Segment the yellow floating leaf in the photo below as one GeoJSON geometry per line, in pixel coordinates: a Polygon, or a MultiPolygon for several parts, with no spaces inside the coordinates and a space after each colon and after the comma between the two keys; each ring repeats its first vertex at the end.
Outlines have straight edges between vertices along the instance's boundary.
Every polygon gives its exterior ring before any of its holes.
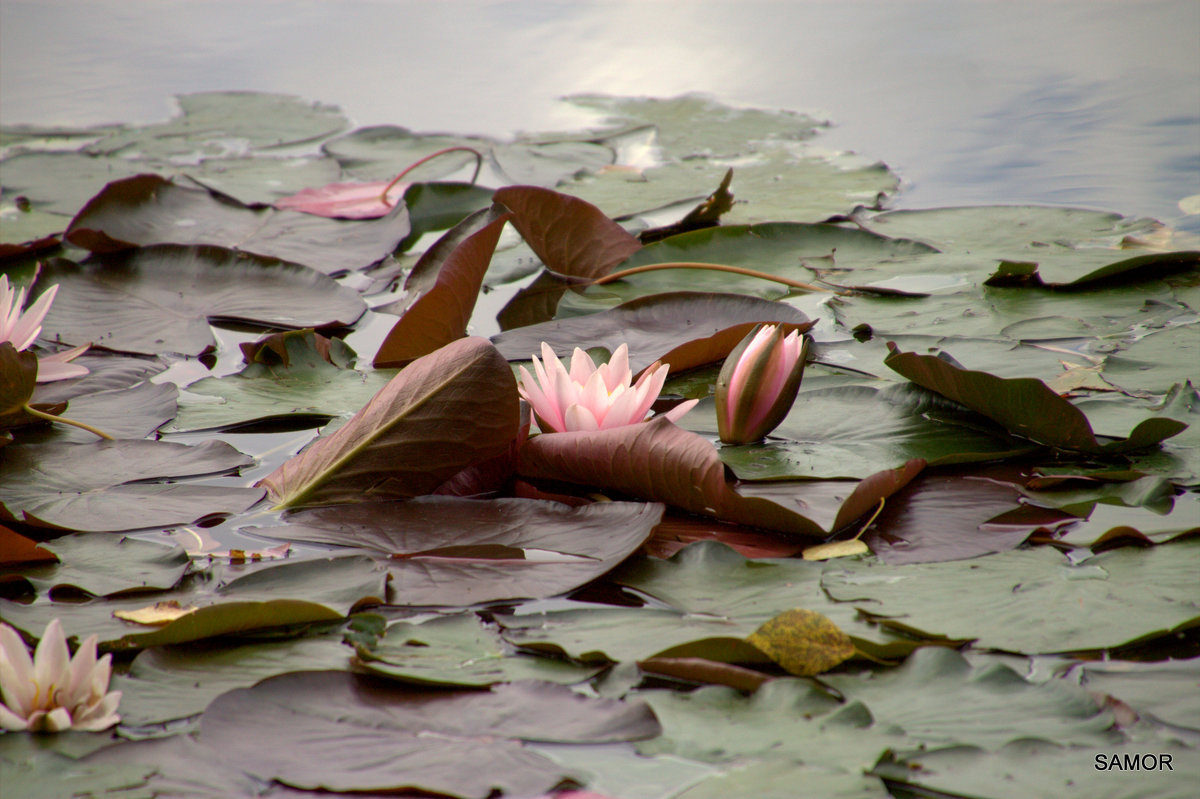
{"type": "Polygon", "coordinates": [[[808,547],[802,551],[802,559],[807,560],[821,560],[869,553],[871,549],[860,539],[854,539],[832,542],[808,547]]]}
{"type": "Polygon", "coordinates": [[[195,611],[197,607],[193,606],[181,607],[178,601],[171,600],[129,611],[118,610],[113,612],[113,617],[147,626],[163,626],[195,611]]]}
{"type": "Polygon", "coordinates": [[[762,625],[746,639],[789,673],[799,676],[812,676],[825,672],[854,655],[855,648],[849,637],[825,616],[815,611],[800,609],[790,609],[779,614],[762,625]]]}

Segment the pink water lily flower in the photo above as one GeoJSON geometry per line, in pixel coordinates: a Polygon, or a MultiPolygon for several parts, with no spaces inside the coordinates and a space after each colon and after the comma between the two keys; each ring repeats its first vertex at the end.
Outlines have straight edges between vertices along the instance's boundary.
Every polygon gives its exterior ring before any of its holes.
{"type": "MultiPolygon", "coordinates": [[[[9,285],[8,275],[0,275],[0,343],[10,342],[19,352],[29,348],[41,332],[41,324],[49,310],[59,286],[51,286],[27,310],[21,311],[26,292],[24,287],[15,290],[9,285]]],[[[88,344],[39,358],[37,382],[48,382],[78,377],[88,374],[88,369],[81,365],[68,363],[88,349],[88,344]]]]}
{"type": "Polygon", "coordinates": [[[118,723],[120,718],[115,711],[123,692],[108,690],[111,671],[111,654],[97,660],[97,635],[88,636],[74,656],[70,656],[61,625],[57,617],[48,624],[32,659],[18,633],[5,623],[0,626],[0,728],[16,731],[55,732],[66,730],[100,731],[118,723]]]}
{"type": "Polygon", "coordinates": [[[811,339],[794,330],[786,335],[778,325],[760,325],[753,329],[728,356],[719,374],[714,395],[720,440],[728,444],[744,444],[760,440],[782,422],[791,408],[800,385],[811,339]]]}
{"type": "MultiPolygon", "coordinates": [[[[636,383],[632,383],[627,344],[620,345],[607,363],[597,367],[589,355],[580,348],[575,348],[569,370],[563,366],[549,345],[542,342],[542,360],[531,358],[536,381],[524,367],[520,367],[519,393],[531,406],[542,432],[592,431],[634,424],[644,421],[663,386],[669,369],[668,365],[656,363],[644,371],[636,383]]],[[[675,422],[695,405],[698,400],[689,400],[678,405],[664,415],[675,422]]]]}

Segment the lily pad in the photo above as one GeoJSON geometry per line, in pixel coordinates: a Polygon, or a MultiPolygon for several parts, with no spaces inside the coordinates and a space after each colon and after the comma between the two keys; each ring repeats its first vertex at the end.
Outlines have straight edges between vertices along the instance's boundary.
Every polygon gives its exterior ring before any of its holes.
{"type": "Polygon", "coordinates": [[[630,369],[637,375],[656,361],[666,362],[674,373],[723,359],[757,322],[779,322],[802,332],[811,328],[813,323],[801,312],[789,306],[743,295],[690,292],[673,292],[634,299],[612,309],[585,316],[551,321],[522,327],[498,334],[491,340],[508,360],[525,360],[538,353],[542,342],[548,343],[560,357],[570,356],[575,346],[602,347],[613,353],[622,343],[629,345],[630,369]]]}
{"type": "Polygon", "coordinates": [[[139,591],[166,590],[174,587],[190,569],[191,561],[184,549],[135,539],[94,533],[81,533],[59,537],[40,546],[59,557],[60,564],[23,569],[21,573],[40,593],[70,588],[95,596],[139,591]]]}
{"type": "Polygon", "coordinates": [[[313,331],[295,331],[285,336],[281,345],[287,356],[287,363],[272,363],[257,359],[235,375],[218,378],[206,378],[188,386],[178,414],[166,430],[230,429],[266,421],[285,422],[316,426],[335,418],[348,419],[368,402],[396,374],[389,370],[359,371],[349,368],[354,353],[338,340],[336,346],[342,353],[335,362],[321,356],[313,331]]]}
{"type": "Polygon", "coordinates": [[[574,508],[559,503],[524,499],[471,500],[453,497],[421,497],[405,502],[374,502],[297,511],[288,515],[286,526],[256,529],[256,534],[273,538],[363,548],[384,559],[392,577],[392,604],[461,606],[502,599],[547,597],[565,593],[611,570],[644,542],[661,516],[662,506],[638,503],[597,503],[574,508]]]}
{"type": "Polygon", "coordinates": [[[968,370],[939,357],[900,352],[894,347],[884,363],[909,379],[996,421],[1012,432],[1058,448],[1092,453],[1125,451],[1151,447],[1183,430],[1186,424],[1170,418],[1149,418],[1138,424],[1126,438],[1108,442],[1098,441],[1086,416],[1069,402],[1053,392],[1041,381],[1029,378],[1004,379],[984,372],[968,370]]]}
{"type": "Polygon", "coordinates": [[[158,244],[211,245],[301,264],[330,275],[366,268],[388,256],[410,232],[406,206],[399,206],[384,218],[373,220],[335,220],[297,212],[247,206],[231,198],[205,190],[183,187],[156,175],[146,174],[111,182],[75,216],[64,236],[71,244],[99,253],[109,253],[134,247],[158,244]]]}
{"type": "MultiPolygon", "coordinates": [[[[132,388],[121,388],[81,395],[70,400],[65,415],[73,420],[87,423],[118,439],[141,439],[149,436],[175,416],[179,391],[175,385],[144,382],[132,388]]],[[[40,430],[40,435],[22,437],[22,441],[91,443],[97,439],[93,433],[71,426],[56,424],[40,430]]]]}
{"type": "Polygon", "coordinates": [[[330,633],[274,641],[268,640],[201,647],[195,646],[168,646],[146,649],[135,656],[127,675],[114,676],[112,689],[124,691],[120,707],[123,727],[128,735],[129,729],[198,716],[216,696],[236,688],[246,688],[265,678],[291,671],[348,669],[353,650],[342,642],[341,626],[330,633]]]}
{"type": "Polygon", "coordinates": [[[215,566],[170,591],[76,603],[38,601],[28,605],[0,599],[0,609],[6,622],[36,638],[52,618],[60,618],[67,637],[82,637],[97,633],[101,650],[129,651],[225,636],[248,635],[252,637],[296,630],[298,625],[340,621],[359,606],[381,604],[386,591],[387,571],[373,559],[359,555],[268,564],[240,575],[232,566],[225,570],[215,566]],[[123,617],[165,602],[180,606],[174,618],[163,624],[138,624],[123,617]]]}
{"type": "MultiPolygon", "coordinates": [[[[788,415],[766,443],[720,448],[721,459],[742,479],[775,479],[783,477],[865,477],[886,466],[895,466],[919,457],[931,466],[977,462],[1025,454],[1035,450],[1028,443],[1015,439],[985,417],[965,411],[962,406],[913,385],[899,384],[877,388],[870,386],[840,386],[801,392],[788,415]]],[[[704,402],[693,416],[682,419],[683,426],[713,428],[704,402]]]]}
{"type": "Polygon", "coordinates": [[[977,638],[976,646],[1026,654],[1108,649],[1136,641],[1143,641],[1200,624],[1200,590],[1194,578],[1194,559],[1200,548],[1200,540],[1191,539],[1143,550],[1127,548],[1113,550],[1073,564],[1050,547],[998,553],[968,563],[928,563],[886,567],[874,560],[829,562],[821,581],[822,588],[836,601],[859,603],[886,624],[959,638],[977,638]]]}
{"type": "Polygon", "coordinates": [[[44,334],[72,343],[93,343],[110,349],[151,354],[174,352],[197,355],[216,345],[208,320],[233,320],[289,328],[297,328],[354,323],[365,311],[365,305],[353,290],[342,288],[326,276],[299,265],[216,247],[161,245],[77,264],[58,258],[44,264],[38,283],[61,286],[44,323],[44,334]]]}
{"type": "MultiPolygon", "coordinates": [[[[614,582],[647,594],[681,612],[735,625],[734,636],[743,637],[785,610],[800,608],[814,610],[826,616],[851,637],[859,650],[878,658],[904,657],[920,645],[937,642],[935,638],[906,638],[865,622],[851,604],[832,601],[820,587],[823,564],[794,559],[750,560],[717,542],[700,542],[691,545],[668,560],[637,559],[625,565],[610,577],[614,582]]],[[[883,607],[865,603],[859,606],[880,612],[883,607]]]]}
{"type": "Polygon", "coordinates": [[[87,151],[108,153],[135,149],[139,157],[161,159],[197,154],[222,154],[233,140],[255,148],[270,149],[308,142],[334,134],[347,126],[347,120],[335,106],[311,102],[289,95],[241,91],[227,92],[201,92],[177,95],[181,114],[161,123],[119,130],[88,147],[87,151]]]}
{"type": "Polygon", "coordinates": [[[540,680],[565,684],[581,682],[595,675],[602,666],[587,667],[565,661],[505,652],[507,648],[495,629],[486,628],[474,614],[460,614],[455,616],[438,617],[421,623],[398,622],[389,626],[386,633],[374,646],[357,648],[358,664],[371,673],[418,685],[477,687],[521,680],[540,680]]]}
{"type": "Polygon", "coordinates": [[[221,473],[249,465],[252,461],[224,442],[211,441],[195,446],[163,442],[126,440],[85,444],[58,443],[6,447],[0,466],[0,518],[38,526],[87,531],[128,530],[191,522],[209,514],[242,512],[262,498],[263,492],[257,489],[153,481],[186,476],[221,473]]]}
{"type": "MultiPolygon", "coordinates": [[[[575,774],[522,747],[522,739],[571,743],[604,743],[649,737],[658,733],[658,724],[645,704],[582,697],[561,686],[536,682],[497,686],[489,691],[441,691],[410,689],[380,678],[336,672],[297,672],[270,678],[253,687],[231,691],[217,698],[205,711],[198,736],[202,746],[191,760],[168,760],[160,779],[184,778],[190,772],[217,769],[299,788],[357,792],[411,790],[483,799],[499,788],[505,793],[531,795],[546,792],[575,774]]],[[[138,762],[144,758],[160,762],[152,747],[128,743],[102,753],[104,763],[138,762]]]]}

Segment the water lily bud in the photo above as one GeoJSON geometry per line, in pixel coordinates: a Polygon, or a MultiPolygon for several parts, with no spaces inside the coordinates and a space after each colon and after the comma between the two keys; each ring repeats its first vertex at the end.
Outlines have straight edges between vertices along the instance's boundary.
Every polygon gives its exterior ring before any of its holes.
{"type": "Polygon", "coordinates": [[[790,410],[800,386],[811,339],[796,331],[786,334],[780,326],[759,324],[755,327],[727,357],[718,377],[715,394],[719,436],[722,442],[729,444],[743,444],[760,440],[780,424],[790,410]]]}

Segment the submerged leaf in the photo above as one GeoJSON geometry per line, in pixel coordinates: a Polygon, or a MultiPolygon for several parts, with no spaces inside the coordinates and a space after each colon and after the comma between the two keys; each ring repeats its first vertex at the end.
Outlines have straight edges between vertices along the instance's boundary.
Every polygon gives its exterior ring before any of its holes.
{"type": "Polygon", "coordinates": [[[258,482],[280,507],[403,498],[430,493],[462,469],[503,453],[518,433],[519,411],[515,380],[506,361],[486,339],[471,337],[458,340],[417,360],[392,379],[362,410],[332,435],[321,439],[258,482]]]}

